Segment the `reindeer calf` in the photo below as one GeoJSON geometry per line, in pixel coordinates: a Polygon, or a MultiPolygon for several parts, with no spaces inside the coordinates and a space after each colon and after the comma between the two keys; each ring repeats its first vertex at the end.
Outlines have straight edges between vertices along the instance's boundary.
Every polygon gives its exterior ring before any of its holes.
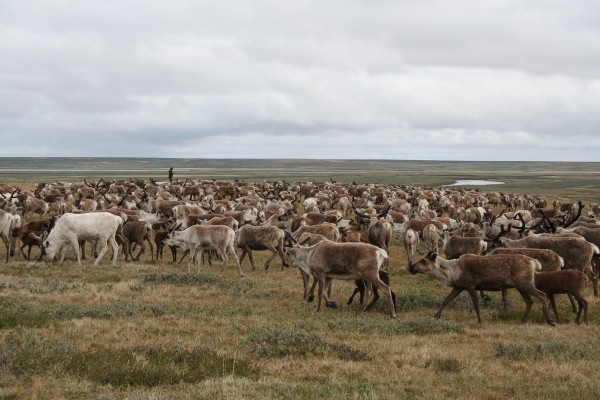
{"type": "Polygon", "coordinates": [[[570,294],[576,299],[578,306],[576,322],[580,324],[580,317],[583,309],[584,321],[586,324],[588,321],[587,313],[588,307],[587,301],[583,298],[582,293],[587,285],[588,279],[585,273],[575,270],[562,270],[558,271],[551,271],[537,272],[535,275],[535,286],[547,295],[558,323],[560,321],[554,296],[556,294],[570,294]]]}

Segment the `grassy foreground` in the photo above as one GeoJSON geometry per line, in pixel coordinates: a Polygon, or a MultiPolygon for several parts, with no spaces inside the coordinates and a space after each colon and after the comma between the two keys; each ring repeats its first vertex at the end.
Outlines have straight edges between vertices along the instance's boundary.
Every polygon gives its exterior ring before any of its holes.
{"type": "MultiPolygon", "coordinates": [[[[17,259],[0,265],[0,398],[145,399],[319,399],[505,399],[509,397],[555,399],[600,397],[598,378],[600,335],[598,305],[588,289],[586,296],[590,303],[590,324],[576,326],[566,298],[558,298],[563,324],[553,328],[543,323],[540,304],[536,300],[530,322],[522,326],[519,321],[525,306],[516,292],[510,294],[508,310],[502,310],[497,293],[483,311],[484,324],[478,325],[467,294],[463,293],[444,313],[440,321],[431,318],[449,290],[424,275],[411,276],[406,270],[405,251],[395,244],[391,254],[392,286],[398,296],[398,320],[390,320],[383,300],[366,315],[357,315],[358,304],[344,304],[354,288],[350,282],[335,281],[333,296],[341,308],[316,312],[316,304],[302,302],[302,285],[298,270],[280,270],[276,262],[269,270],[252,271],[247,260],[242,264],[247,277],[239,278],[231,262],[221,275],[217,265],[203,267],[200,272],[187,273],[187,265],[172,265],[167,259],[154,263],[147,257],[144,262],[108,264],[108,256],[100,266],[94,267],[89,260],[80,267],[71,261],[59,265],[17,259]]],[[[260,264],[267,258],[265,252],[256,252],[260,264]]]]}

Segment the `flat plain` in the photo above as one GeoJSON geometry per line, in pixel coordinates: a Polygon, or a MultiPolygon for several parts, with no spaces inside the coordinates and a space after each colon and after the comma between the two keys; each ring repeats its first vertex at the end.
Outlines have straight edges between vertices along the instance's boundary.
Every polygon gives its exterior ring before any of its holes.
{"type": "MultiPolygon", "coordinates": [[[[359,316],[357,304],[345,304],[353,289],[352,282],[334,281],[333,296],[340,308],[316,311],[316,304],[303,302],[301,277],[295,268],[281,269],[277,261],[266,271],[262,267],[268,253],[256,251],[257,271],[252,270],[246,258],[242,266],[247,276],[241,279],[230,261],[221,275],[217,263],[187,272],[188,264],[172,263],[167,249],[162,260],[152,262],[148,249],[139,262],[125,262],[121,254],[115,267],[110,265],[108,254],[99,266],[93,266],[88,258],[79,267],[71,258],[61,264],[27,261],[19,254],[4,264],[4,246],[0,251],[0,398],[183,399],[505,399],[511,397],[538,399],[599,398],[600,356],[600,309],[589,287],[584,296],[589,302],[589,324],[576,325],[566,296],[557,297],[563,323],[553,328],[543,322],[540,303],[535,300],[529,324],[519,323],[525,306],[517,292],[509,291],[508,307],[504,309],[496,292],[482,308],[483,325],[478,324],[467,293],[461,294],[436,321],[432,316],[450,290],[428,276],[408,274],[405,251],[396,239],[390,253],[391,286],[398,296],[398,319],[390,320],[382,300],[369,312],[359,316]]],[[[407,185],[440,186],[462,179],[489,179],[503,181],[504,185],[478,188],[483,191],[524,192],[565,199],[598,201],[600,165],[593,163],[462,163],[402,161],[102,159],[10,159],[0,159],[0,182],[27,185],[42,181],[79,181],[87,179],[150,178],[165,182],[169,166],[173,166],[178,179],[236,179],[254,182],[270,179],[388,183],[407,185]]]]}

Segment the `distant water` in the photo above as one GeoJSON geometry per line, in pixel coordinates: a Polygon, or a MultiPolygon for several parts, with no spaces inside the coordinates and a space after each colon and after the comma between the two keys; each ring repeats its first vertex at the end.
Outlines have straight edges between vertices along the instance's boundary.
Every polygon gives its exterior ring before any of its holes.
{"type": "Polygon", "coordinates": [[[504,184],[504,182],[487,180],[457,180],[454,184],[446,185],[444,186],[476,186],[493,185],[497,185],[504,184]]]}

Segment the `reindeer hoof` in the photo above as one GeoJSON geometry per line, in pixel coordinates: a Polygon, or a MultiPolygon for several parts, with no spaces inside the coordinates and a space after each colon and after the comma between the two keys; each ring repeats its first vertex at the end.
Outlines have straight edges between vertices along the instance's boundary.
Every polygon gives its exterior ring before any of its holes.
{"type": "Polygon", "coordinates": [[[328,301],[326,304],[326,306],[333,309],[337,309],[338,307],[336,303],[332,301],[328,301]]]}
{"type": "Polygon", "coordinates": [[[309,295],[307,298],[307,302],[313,302],[314,298],[314,295],[309,295]]]}
{"type": "Polygon", "coordinates": [[[548,320],[548,323],[549,325],[554,327],[555,325],[556,327],[556,322],[553,320],[548,320]]]}

